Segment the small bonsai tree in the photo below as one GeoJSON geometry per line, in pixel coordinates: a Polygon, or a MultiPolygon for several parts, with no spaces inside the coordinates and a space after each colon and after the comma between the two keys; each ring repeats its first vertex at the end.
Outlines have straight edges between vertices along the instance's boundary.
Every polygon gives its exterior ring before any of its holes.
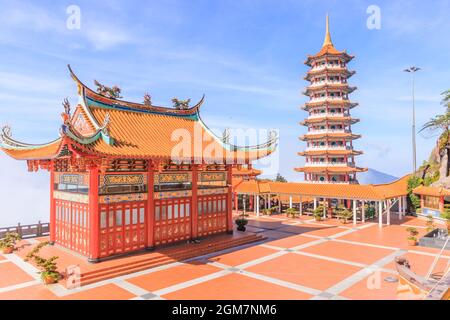
{"type": "Polygon", "coordinates": [[[353,216],[353,212],[348,209],[347,208],[343,206],[339,206],[337,214],[339,220],[342,221],[345,225],[348,221],[348,220],[352,218],[353,216]]]}
{"type": "Polygon", "coordinates": [[[57,266],[56,261],[58,258],[57,256],[53,256],[47,259],[40,256],[39,255],[40,250],[49,244],[48,240],[47,242],[43,242],[38,245],[31,251],[27,255],[25,261],[32,259],[41,270],[40,272],[41,278],[45,284],[49,284],[58,282],[61,276],[57,270],[57,266]]]}
{"type": "Polygon", "coordinates": [[[427,216],[426,226],[426,230],[428,234],[429,233],[435,229],[436,229],[436,225],[434,223],[434,219],[433,214],[432,216],[431,214],[427,216]]]}
{"type": "Polygon", "coordinates": [[[286,208],[286,213],[288,217],[296,218],[296,217],[298,213],[298,211],[296,209],[292,208],[288,208],[287,210],[286,208]]]}
{"type": "Polygon", "coordinates": [[[417,235],[419,234],[418,230],[414,227],[409,227],[405,230],[409,233],[408,239],[407,237],[409,243],[412,245],[416,245],[417,243],[417,235]]]}
{"type": "Polygon", "coordinates": [[[323,217],[324,213],[324,207],[323,205],[319,205],[314,211],[313,209],[313,217],[314,217],[316,221],[321,221],[323,217]]]}
{"type": "Polygon", "coordinates": [[[16,244],[21,238],[19,234],[17,233],[7,232],[4,238],[0,240],[0,249],[2,249],[4,254],[8,254],[13,252],[16,244]]]}

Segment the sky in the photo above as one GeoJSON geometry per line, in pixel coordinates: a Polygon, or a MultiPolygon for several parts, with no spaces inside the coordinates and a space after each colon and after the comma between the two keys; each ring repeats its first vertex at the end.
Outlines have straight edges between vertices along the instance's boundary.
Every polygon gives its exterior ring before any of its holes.
{"type": "MultiPolygon", "coordinates": [[[[61,101],[66,97],[75,105],[76,89],[65,65],[70,64],[82,81],[92,86],[94,78],[107,85],[119,85],[126,100],[141,102],[145,92],[150,92],[154,104],[170,106],[172,97],[199,99],[205,93],[206,101],[202,108],[202,118],[209,127],[219,130],[226,128],[278,129],[280,136],[278,159],[280,173],[291,181],[301,181],[303,176],[292,169],[305,163],[297,154],[305,145],[297,138],[306,131],[298,123],[308,115],[300,107],[307,99],[301,93],[307,84],[303,78],[308,68],[303,63],[307,55],[319,52],[324,37],[325,15],[329,13],[332,39],[335,47],[356,56],[348,67],[356,72],[349,82],[358,88],[350,97],[360,105],[352,111],[352,115],[362,120],[352,128],[363,137],[355,142],[355,148],[365,153],[357,158],[357,165],[375,169],[399,177],[411,171],[411,77],[401,70],[413,65],[422,67],[416,75],[416,115],[418,128],[430,118],[443,111],[440,94],[450,87],[449,41],[447,35],[450,25],[450,1],[438,1],[288,0],[217,0],[117,1],[0,1],[2,10],[0,22],[0,124],[9,124],[16,139],[32,143],[45,143],[59,136],[61,101]],[[372,14],[366,11],[372,4],[380,9],[380,28],[368,28],[367,21],[372,14]],[[73,5],[80,13],[80,19],[73,20],[73,5]]],[[[48,199],[49,177],[47,172],[27,173],[26,163],[16,161],[0,154],[0,175],[3,181],[0,187],[0,225],[48,221],[48,199]]],[[[417,134],[418,164],[427,158],[435,143],[436,133],[424,132],[417,134]]]]}

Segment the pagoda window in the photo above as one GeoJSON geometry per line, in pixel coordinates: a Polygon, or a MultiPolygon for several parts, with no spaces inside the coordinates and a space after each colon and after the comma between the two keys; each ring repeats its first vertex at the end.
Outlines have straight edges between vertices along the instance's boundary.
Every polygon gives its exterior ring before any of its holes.
{"type": "Polygon", "coordinates": [[[325,142],[321,141],[323,142],[320,142],[320,146],[325,146],[325,142]]]}
{"type": "Polygon", "coordinates": [[[323,108],[321,111],[320,109],[320,113],[325,113],[325,110],[323,108]]]}
{"type": "Polygon", "coordinates": [[[331,141],[331,146],[336,146],[336,142],[334,140],[332,143],[331,141]]]}
{"type": "Polygon", "coordinates": [[[323,182],[324,180],[325,182],[325,178],[322,176],[318,179],[323,182]]]}
{"type": "Polygon", "coordinates": [[[104,195],[111,194],[118,194],[139,193],[146,193],[147,191],[147,186],[143,184],[141,185],[121,185],[105,186],[101,188],[100,193],[100,194],[104,195]]]}
{"type": "Polygon", "coordinates": [[[336,130],[336,126],[334,125],[333,124],[330,128],[334,130],[335,128],[336,130]]]}

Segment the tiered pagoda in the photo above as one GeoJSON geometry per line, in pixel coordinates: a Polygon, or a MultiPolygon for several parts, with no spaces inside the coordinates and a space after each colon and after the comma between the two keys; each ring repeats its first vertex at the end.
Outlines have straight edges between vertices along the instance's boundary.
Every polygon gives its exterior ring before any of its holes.
{"type": "Polygon", "coordinates": [[[327,14],[325,39],[321,50],[316,54],[308,57],[305,63],[310,69],[304,79],[310,82],[304,93],[309,99],[302,108],[310,115],[300,124],[306,126],[309,130],[299,139],[306,142],[306,150],[298,154],[306,158],[305,166],[294,170],[305,173],[305,181],[320,183],[357,183],[356,173],[365,171],[368,169],[356,167],[355,157],[363,152],[354,150],[352,142],[362,136],[352,133],[352,125],[360,120],[352,117],[349,111],[359,104],[350,101],[349,96],[356,88],[349,85],[347,80],[356,72],[347,70],[347,64],[354,58],[345,51],[340,51],[335,48],[332,42],[329,30],[329,20],[327,14]]]}
{"type": "Polygon", "coordinates": [[[238,165],[248,165],[252,161],[270,154],[275,150],[277,138],[273,136],[266,144],[250,147],[240,147],[226,143],[221,138],[214,136],[200,118],[199,111],[204,99],[194,106],[189,106],[189,101],[173,99],[174,107],[153,106],[149,94],[144,96],[144,103],[134,103],[121,100],[119,87],[109,88],[98,83],[96,92],[87,87],[70,71],[78,90],[78,102],[72,114],[69,102],[65,99],[59,138],[49,143],[37,145],[20,142],[12,138],[10,127],[2,127],[0,148],[13,158],[27,161],[29,171],[46,170],[50,171],[50,241],[84,256],[93,261],[172,243],[206,237],[214,234],[233,231],[232,210],[232,169],[238,165]]]}

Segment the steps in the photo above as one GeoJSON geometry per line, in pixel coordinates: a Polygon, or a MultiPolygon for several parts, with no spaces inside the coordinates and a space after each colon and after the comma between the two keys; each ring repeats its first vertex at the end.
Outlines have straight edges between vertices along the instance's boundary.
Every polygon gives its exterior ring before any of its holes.
{"type": "Polygon", "coordinates": [[[123,262],[115,265],[102,268],[95,270],[82,273],[80,279],[81,286],[141,271],[175,262],[183,261],[192,258],[205,255],[254,242],[260,241],[266,238],[256,234],[250,234],[239,237],[225,237],[217,236],[217,238],[213,237],[204,240],[198,244],[180,244],[162,249],[160,251],[142,255],[142,258],[135,259],[128,261],[125,257],[123,262]]]}

